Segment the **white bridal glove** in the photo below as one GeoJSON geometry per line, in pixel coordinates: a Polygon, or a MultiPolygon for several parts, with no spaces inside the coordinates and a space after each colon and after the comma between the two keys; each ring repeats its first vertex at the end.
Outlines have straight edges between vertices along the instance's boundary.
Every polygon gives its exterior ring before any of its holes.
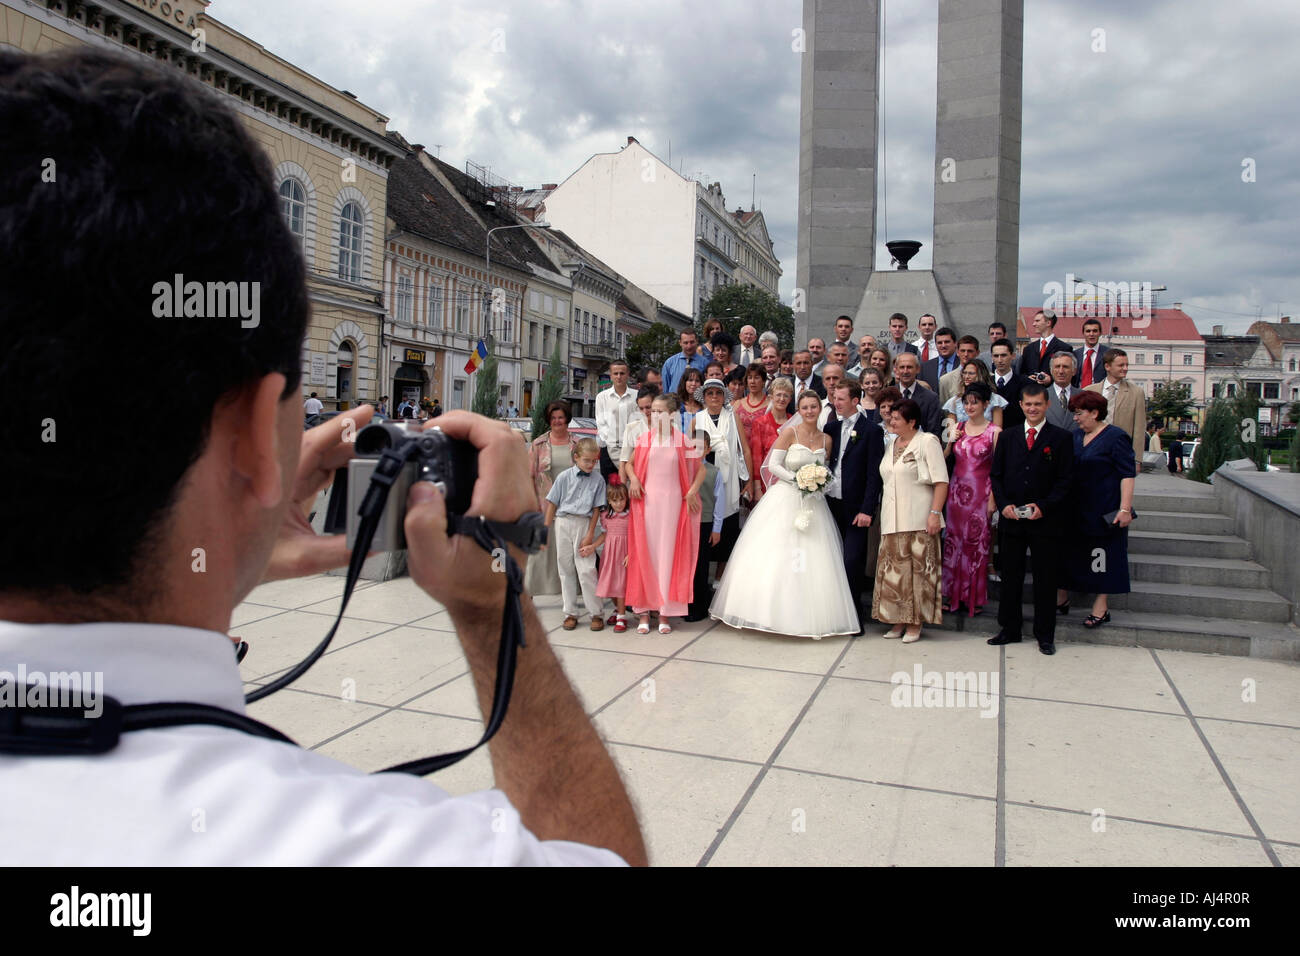
{"type": "Polygon", "coordinates": [[[770,473],[779,480],[793,484],[795,480],[795,474],[784,467],[784,463],[787,453],[783,450],[773,449],[770,453],[767,466],[770,473]]]}

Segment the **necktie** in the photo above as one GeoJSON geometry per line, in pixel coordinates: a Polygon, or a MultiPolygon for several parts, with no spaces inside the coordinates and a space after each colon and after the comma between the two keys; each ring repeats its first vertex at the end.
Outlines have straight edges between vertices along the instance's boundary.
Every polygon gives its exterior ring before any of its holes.
{"type": "Polygon", "coordinates": [[[1093,382],[1093,361],[1092,357],[1094,350],[1089,348],[1085,354],[1084,364],[1081,379],[1081,383],[1082,387],[1089,387],[1093,382]]]}
{"type": "Polygon", "coordinates": [[[1028,449],[1032,450],[1034,443],[1036,434],[1036,430],[1033,426],[1027,429],[1026,441],[1028,449]]]}
{"type": "Polygon", "coordinates": [[[1108,402],[1113,400],[1117,386],[1108,382],[1105,387],[1106,395],[1108,402]]]}
{"type": "Polygon", "coordinates": [[[921,358],[922,363],[928,361],[929,357],[929,344],[928,340],[925,340],[923,346],[921,358]]]}
{"type": "Polygon", "coordinates": [[[1058,389],[1058,394],[1061,405],[1063,409],[1068,409],[1068,401],[1067,394],[1065,389],[1058,389]]]}
{"type": "Polygon", "coordinates": [[[1006,382],[1005,378],[999,377],[997,380],[997,386],[1000,388],[1005,386],[1006,382]]]}
{"type": "Polygon", "coordinates": [[[907,387],[904,391],[904,399],[911,399],[912,395],[912,389],[907,387]]]}
{"type": "Polygon", "coordinates": [[[1040,361],[1045,355],[1047,344],[1047,340],[1042,338],[1040,346],[1040,361]]]}

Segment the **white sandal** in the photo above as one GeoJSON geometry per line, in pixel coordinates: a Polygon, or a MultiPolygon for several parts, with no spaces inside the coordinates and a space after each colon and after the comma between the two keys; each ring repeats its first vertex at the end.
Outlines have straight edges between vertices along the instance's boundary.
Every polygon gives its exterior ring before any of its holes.
{"type": "Polygon", "coordinates": [[[644,620],[639,622],[637,627],[636,632],[643,635],[649,633],[650,629],[648,621],[644,620]]]}
{"type": "Polygon", "coordinates": [[[659,634],[664,635],[672,633],[672,628],[666,621],[661,618],[658,627],[659,634]]]}

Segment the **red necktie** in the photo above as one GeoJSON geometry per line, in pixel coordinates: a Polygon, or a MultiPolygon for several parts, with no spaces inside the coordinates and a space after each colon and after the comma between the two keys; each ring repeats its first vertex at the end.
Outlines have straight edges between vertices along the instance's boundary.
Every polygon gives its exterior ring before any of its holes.
{"type": "Polygon", "coordinates": [[[1045,355],[1046,350],[1047,346],[1047,339],[1042,339],[1040,346],[1040,361],[1045,355]]]}
{"type": "Polygon", "coordinates": [[[925,340],[923,346],[921,358],[922,363],[928,361],[929,356],[928,352],[929,348],[928,340],[925,340]]]}
{"type": "Polygon", "coordinates": [[[1084,366],[1082,371],[1081,384],[1082,387],[1087,387],[1091,385],[1093,381],[1093,360],[1090,358],[1094,350],[1088,349],[1085,354],[1084,366]]]}
{"type": "Polygon", "coordinates": [[[1027,429],[1027,435],[1026,437],[1028,450],[1032,450],[1035,440],[1036,430],[1033,426],[1027,429]]]}

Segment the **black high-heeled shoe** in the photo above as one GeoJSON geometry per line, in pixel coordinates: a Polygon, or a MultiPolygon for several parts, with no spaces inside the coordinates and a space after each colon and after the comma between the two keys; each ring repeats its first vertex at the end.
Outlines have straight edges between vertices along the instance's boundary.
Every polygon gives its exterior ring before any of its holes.
{"type": "Polygon", "coordinates": [[[1092,629],[1111,622],[1111,616],[1109,610],[1103,616],[1099,617],[1090,613],[1083,622],[1084,628],[1092,629]]]}
{"type": "Polygon", "coordinates": [[[1056,607],[1058,615],[1069,615],[1072,606],[1068,600],[1056,607]]]}

